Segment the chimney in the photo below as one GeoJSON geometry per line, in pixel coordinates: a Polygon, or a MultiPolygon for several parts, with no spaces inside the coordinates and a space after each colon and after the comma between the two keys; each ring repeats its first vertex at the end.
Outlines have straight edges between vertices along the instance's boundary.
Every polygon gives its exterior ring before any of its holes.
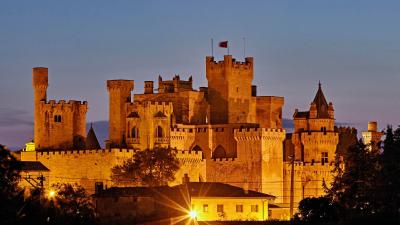
{"type": "Polygon", "coordinates": [[[144,82],[145,86],[144,94],[153,94],[154,85],[153,81],[146,81],[144,82]]]}
{"type": "Polygon", "coordinates": [[[243,186],[244,194],[246,194],[246,196],[249,192],[249,184],[246,179],[243,186]]]}

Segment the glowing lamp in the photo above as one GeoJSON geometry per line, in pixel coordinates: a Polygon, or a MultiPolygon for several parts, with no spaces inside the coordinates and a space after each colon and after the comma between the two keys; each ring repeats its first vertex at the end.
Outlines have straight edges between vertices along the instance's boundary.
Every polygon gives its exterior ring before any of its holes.
{"type": "Polygon", "coordinates": [[[189,213],[189,217],[192,219],[195,219],[197,216],[197,212],[193,210],[192,209],[189,213]]]}
{"type": "Polygon", "coordinates": [[[48,193],[49,198],[51,198],[55,197],[56,193],[54,190],[50,190],[48,193]]]}

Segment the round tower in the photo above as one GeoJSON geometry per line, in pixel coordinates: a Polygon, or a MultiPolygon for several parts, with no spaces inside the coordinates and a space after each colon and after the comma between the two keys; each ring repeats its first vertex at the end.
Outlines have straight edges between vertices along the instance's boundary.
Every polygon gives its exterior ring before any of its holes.
{"type": "Polygon", "coordinates": [[[42,127],[44,124],[44,117],[41,116],[41,101],[46,101],[47,90],[48,84],[48,68],[42,67],[37,67],[32,69],[32,82],[34,93],[34,141],[36,148],[40,148],[42,142],[43,132],[44,128],[42,127]]]}
{"type": "Polygon", "coordinates": [[[368,124],[368,130],[363,132],[362,133],[363,140],[364,144],[366,144],[369,150],[374,150],[379,149],[379,144],[380,146],[381,139],[384,134],[383,132],[378,132],[378,125],[376,121],[369,121],[368,124]]]}

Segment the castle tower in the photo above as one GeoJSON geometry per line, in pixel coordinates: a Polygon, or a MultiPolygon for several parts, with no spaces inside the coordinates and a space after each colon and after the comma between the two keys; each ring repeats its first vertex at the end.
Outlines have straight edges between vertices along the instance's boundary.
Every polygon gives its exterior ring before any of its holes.
{"type": "Polygon", "coordinates": [[[120,146],[125,141],[126,123],[126,103],[131,103],[131,92],[134,87],[134,80],[107,80],[107,87],[109,94],[109,138],[110,144],[116,146],[120,146]]]}
{"type": "Polygon", "coordinates": [[[153,94],[154,86],[154,82],[152,81],[144,81],[144,94],[153,94]]]}
{"type": "Polygon", "coordinates": [[[36,146],[42,146],[45,141],[44,136],[42,135],[45,131],[44,130],[44,119],[41,115],[41,106],[40,101],[46,101],[47,96],[48,80],[48,68],[42,67],[37,67],[32,69],[32,75],[33,81],[32,81],[34,93],[34,142],[36,146]]]}
{"type": "Polygon", "coordinates": [[[384,134],[383,132],[378,132],[378,125],[376,121],[372,121],[368,122],[368,131],[363,131],[362,134],[364,144],[368,145],[368,147],[370,150],[379,148],[379,145],[381,141],[381,139],[384,134]]]}
{"type": "MultiPolygon", "coordinates": [[[[294,161],[289,160],[285,165],[286,174],[285,181],[285,190],[290,190],[290,184],[291,164],[294,163],[294,202],[298,203],[303,198],[309,196],[320,196],[324,194],[323,181],[330,185],[332,178],[331,172],[333,168],[337,146],[339,142],[339,134],[334,127],[334,111],[332,103],[328,103],[325,97],[320,83],[319,83],[317,92],[310,106],[309,111],[300,111],[296,109],[293,116],[294,122],[294,132],[291,137],[293,148],[288,155],[294,156],[294,161]]],[[[290,196],[289,191],[284,196],[290,196]]]]}
{"type": "Polygon", "coordinates": [[[208,93],[210,108],[210,120],[212,124],[237,123],[245,123],[249,122],[250,118],[255,115],[255,108],[251,107],[252,97],[253,64],[253,57],[247,57],[244,62],[238,62],[229,55],[225,55],[223,61],[218,62],[214,61],[214,57],[208,56],[206,58],[206,75],[208,82],[208,93]]]}

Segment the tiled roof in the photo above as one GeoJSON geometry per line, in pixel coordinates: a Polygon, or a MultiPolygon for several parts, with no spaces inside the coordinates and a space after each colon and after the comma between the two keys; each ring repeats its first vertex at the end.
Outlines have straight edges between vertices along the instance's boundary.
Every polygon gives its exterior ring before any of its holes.
{"type": "Polygon", "coordinates": [[[321,87],[321,83],[319,83],[319,87],[315,97],[313,101],[316,105],[317,111],[317,118],[329,118],[328,109],[328,104],[326,100],[321,87]]]}
{"type": "Polygon", "coordinates": [[[295,113],[294,118],[308,118],[309,116],[309,111],[299,111],[295,113]]]}
{"type": "Polygon", "coordinates": [[[49,169],[40,162],[38,161],[21,161],[22,165],[22,171],[50,171],[49,169]]]}
{"type": "Polygon", "coordinates": [[[111,197],[132,196],[143,197],[172,196],[176,198],[181,198],[185,199],[184,195],[188,194],[192,197],[215,197],[248,198],[267,198],[271,199],[275,198],[274,196],[250,190],[246,191],[241,188],[227,184],[215,182],[191,182],[175,186],[171,187],[167,186],[153,187],[115,187],[107,189],[95,195],[97,197],[111,197]]]}
{"type": "Polygon", "coordinates": [[[87,135],[85,144],[85,148],[88,149],[101,149],[101,148],[95,133],[93,127],[91,126],[87,135]]]}
{"type": "MultiPolygon", "coordinates": [[[[187,185],[189,192],[192,197],[250,197],[271,198],[275,198],[274,196],[250,190],[246,191],[242,188],[223,183],[215,182],[189,182],[187,185]]],[[[186,184],[184,184],[177,186],[181,188],[186,184]]]]}

